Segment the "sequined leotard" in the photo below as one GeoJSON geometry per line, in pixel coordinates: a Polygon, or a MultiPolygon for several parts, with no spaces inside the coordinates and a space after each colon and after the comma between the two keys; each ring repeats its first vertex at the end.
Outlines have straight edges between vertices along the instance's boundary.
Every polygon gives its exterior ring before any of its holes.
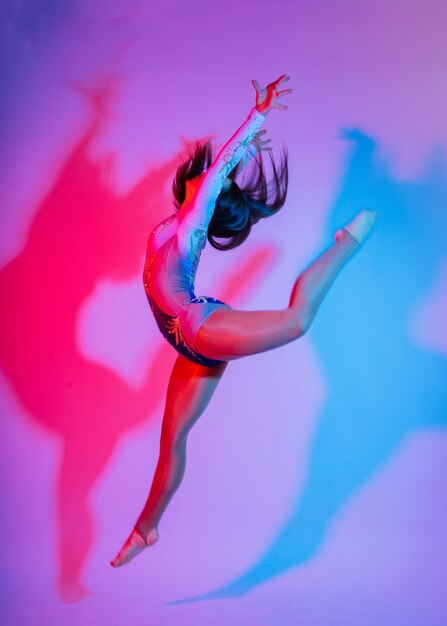
{"type": "Polygon", "coordinates": [[[178,212],[172,215],[162,222],[153,230],[148,239],[146,259],[143,274],[144,287],[152,311],[158,326],[163,335],[176,350],[191,361],[204,365],[215,365],[221,361],[211,360],[198,353],[195,347],[195,338],[200,327],[207,317],[221,307],[232,308],[226,304],[214,298],[204,296],[196,297],[194,291],[194,281],[201,253],[206,244],[208,225],[212,217],[217,197],[227,176],[246,153],[248,146],[266,117],[253,108],[245,122],[224,146],[206,172],[192,198],[181,206],[178,212]]]}

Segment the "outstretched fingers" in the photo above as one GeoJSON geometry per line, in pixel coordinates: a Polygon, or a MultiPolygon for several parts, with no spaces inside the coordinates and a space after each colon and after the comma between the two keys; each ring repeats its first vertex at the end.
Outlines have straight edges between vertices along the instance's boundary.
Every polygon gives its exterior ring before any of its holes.
{"type": "Polygon", "coordinates": [[[267,129],[263,129],[263,130],[257,132],[253,140],[253,142],[259,149],[264,150],[268,150],[267,144],[271,143],[271,139],[270,138],[264,139],[261,137],[267,133],[267,129]]]}
{"type": "Polygon", "coordinates": [[[253,85],[258,94],[260,94],[262,91],[262,89],[258,82],[254,79],[253,78],[252,83],[253,85]]]}
{"type": "Polygon", "coordinates": [[[278,103],[277,100],[285,95],[287,95],[293,92],[292,88],[285,89],[280,91],[276,91],[277,87],[280,83],[280,82],[284,82],[290,78],[290,77],[284,75],[284,77],[282,77],[276,81],[275,82],[275,88],[276,94],[275,101],[272,106],[275,108],[287,110],[288,106],[278,103]]]}
{"type": "Polygon", "coordinates": [[[285,90],[279,91],[278,90],[276,94],[278,98],[283,96],[284,95],[288,94],[293,92],[293,90],[294,89],[290,88],[285,90]]]}
{"type": "Polygon", "coordinates": [[[272,83],[275,88],[277,88],[280,84],[289,80],[290,80],[290,76],[283,74],[277,80],[272,83]]]}

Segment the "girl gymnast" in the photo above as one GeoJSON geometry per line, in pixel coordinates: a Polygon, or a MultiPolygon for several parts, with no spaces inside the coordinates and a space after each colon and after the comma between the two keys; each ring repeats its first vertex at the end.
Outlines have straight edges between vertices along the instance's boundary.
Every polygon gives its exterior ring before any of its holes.
{"type": "Polygon", "coordinates": [[[285,203],[288,180],[287,154],[285,151],[278,171],[270,151],[258,130],[272,109],[289,109],[278,100],[293,91],[279,88],[290,76],[283,75],[262,89],[256,80],[251,81],[256,92],[256,103],[245,121],[213,160],[211,143],[197,144],[194,154],[178,168],[173,185],[176,212],[156,227],[149,236],[143,276],[144,287],[153,315],[162,334],[178,353],[169,381],[161,431],[159,458],[147,500],[130,535],[111,564],[115,568],[128,562],[159,539],[158,524],[185,472],[187,436],[193,425],[204,412],[229,361],[273,349],[298,339],[308,330],[326,293],[341,269],[359,247],[375,222],[377,215],[375,211],[363,210],[356,214],[352,221],[335,232],[334,242],[297,277],[292,289],[288,307],[281,310],[239,311],[212,297],[195,297],[194,281],[200,256],[207,240],[217,249],[224,250],[239,246],[248,236],[253,224],[276,213],[285,203]],[[241,170],[256,152],[257,174],[242,188],[234,181],[241,170]],[[267,150],[272,165],[273,179],[268,184],[260,155],[267,150]]]}

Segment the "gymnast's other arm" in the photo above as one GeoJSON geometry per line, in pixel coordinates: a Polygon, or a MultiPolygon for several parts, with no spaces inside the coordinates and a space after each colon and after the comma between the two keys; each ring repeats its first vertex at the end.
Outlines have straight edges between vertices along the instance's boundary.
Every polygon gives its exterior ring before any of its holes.
{"type": "MultiPolygon", "coordinates": [[[[243,155],[240,164],[240,168],[244,169],[250,161],[256,154],[270,149],[267,145],[271,142],[271,139],[261,139],[261,136],[268,132],[264,129],[256,133],[256,134],[249,145],[246,151],[243,155]]],[[[227,177],[224,182],[223,187],[226,185],[230,185],[231,181],[232,180],[227,177]]]]}

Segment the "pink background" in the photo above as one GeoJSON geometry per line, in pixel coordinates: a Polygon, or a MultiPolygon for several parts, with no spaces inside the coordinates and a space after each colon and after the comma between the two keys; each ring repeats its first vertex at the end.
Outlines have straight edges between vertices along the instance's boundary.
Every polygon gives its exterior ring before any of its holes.
{"type": "Polygon", "coordinates": [[[0,285],[1,303],[0,366],[2,541],[2,621],[6,624],[182,625],[237,624],[248,625],[441,626],[446,621],[447,425],[447,141],[446,4],[437,1],[231,2],[217,6],[205,1],[81,0],[8,0],[2,5],[0,285]],[[277,157],[283,144],[289,149],[290,182],[287,203],[278,215],[257,225],[245,246],[224,254],[207,247],[198,273],[196,293],[215,296],[243,309],[284,307],[296,275],[331,242],[334,230],[365,205],[381,213],[375,233],[337,279],[308,334],[295,344],[230,364],[208,410],[190,433],[186,477],[160,524],[160,541],[128,566],[116,571],[109,564],[129,532],[146,498],[157,457],[164,392],[175,354],[158,332],[143,292],[141,277],[147,233],[173,210],[169,185],[188,143],[211,136],[219,147],[245,119],[254,103],[253,77],[263,85],[284,73],[291,75],[288,111],[273,111],[264,124],[277,157]]]}

